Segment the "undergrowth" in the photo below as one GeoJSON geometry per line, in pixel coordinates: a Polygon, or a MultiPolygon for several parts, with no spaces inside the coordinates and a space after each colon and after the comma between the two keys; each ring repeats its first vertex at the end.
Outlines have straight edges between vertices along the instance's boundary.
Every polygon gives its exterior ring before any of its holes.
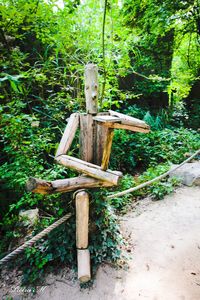
{"type": "MultiPolygon", "coordinates": [[[[121,212],[125,212],[134,199],[140,199],[150,194],[155,199],[161,199],[173,190],[179,183],[175,178],[166,178],[147,187],[130,194],[110,200],[106,199],[106,195],[130,188],[152,179],[168,171],[172,163],[180,163],[184,158],[185,152],[191,152],[199,148],[199,134],[192,130],[182,128],[176,129],[165,128],[161,130],[157,130],[145,135],[128,133],[123,131],[116,131],[110,168],[132,172],[124,176],[118,189],[99,189],[91,192],[90,203],[90,234],[89,247],[94,275],[98,265],[104,261],[116,262],[121,258],[124,240],[120,232],[117,215],[121,212]]],[[[11,140],[14,147],[11,160],[0,167],[0,171],[6,186],[12,189],[16,189],[17,196],[15,200],[10,203],[8,211],[4,213],[1,223],[1,232],[3,236],[0,243],[1,257],[6,256],[8,247],[13,249],[26,238],[36,234],[69,211],[74,214],[74,204],[71,193],[50,195],[38,195],[24,192],[24,185],[28,175],[35,172],[38,177],[52,180],[60,178],[76,176],[72,171],[66,171],[61,167],[52,165],[51,160],[46,161],[40,153],[44,143],[41,144],[32,159],[32,164],[30,160],[30,154],[26,149],[31,146],[31,142],[21,148],[17,149],[19,134],[11,140]],[[26,227],[20,222],[19,215],[20,210],[32,209],[39,208],[40,220],[32,227],[26,227]],[[19,156],[22,162],[19,163],[19,156]],[[12,179],[15,173],[15,180],[12,179]]],[[[34,285],[45,279],[45,274],[62,266],[76,266],[75,223],[74,215],[69,221],[55,229],[46,237],[27,250],[15,262],[23,272],[22,285],[34,285]]],[[[10,138],[12,129],[7,126],[5,140],[10,138]]],[[[5,143],[5,151],[12,150],[5,143]]],[[[34,138],[34,149],[37,149],[37,142],[34,138]]],[[[32,137],[36,134],[31,130],[32,137]]],[[[22,127],[19,131],[28,129],[22,127]]]]}
{"type": "MultiPolygon", "coordinates": [[[[131,193],[128,193],[122,196],[111,199],[110,202],[120,213],[125,213],[129,209],[129,205],[133,203],[132,202],[145,197],[145,196],[150,195],[153,200],[160,200],[164,198],[164,196],[173,192],[174,188],[180,185],[180,181],[177,178],[168,176],[159,181],[155,181],[155,182],[148,186],[138,190],[131,193]]],[[[170,170],[171,165],[167,163],[161,164],[156,167],[150,167],[144,172],[140,175],[135,176],[128,174],[123,177],[120,184],[118,188],[108,193],[108,195],[114,194],[128,189],[139,185],[153,179],[166,172],[170,170]]]]}

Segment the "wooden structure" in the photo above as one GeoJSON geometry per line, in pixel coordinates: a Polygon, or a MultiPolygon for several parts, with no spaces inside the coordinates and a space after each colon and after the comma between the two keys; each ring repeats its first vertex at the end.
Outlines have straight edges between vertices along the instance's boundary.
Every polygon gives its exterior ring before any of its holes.
{"type": "Polygon", "coordinates": [[[108,169],[113,137],[114,135],[114,129],[123,129],[130,130],[134,132],[149,133],[149,127],[145,122],[135,118],[110,110],[108,112],[98,113],[98,72],[97,67],[93,64],[87,64],[85,70],[85,85],[86,107],[86,113],[73,113],[69,119],[55,156],[55,161],[64,166],[75,170],[82,175],[77,176],[79,177],[52,181],[47,181],[31,177],[27,183],[27,190],[35,193],[48,194],[59,192],[67,192],[75,190],[76,222],[76,240],[78,268],[78,277],[81,282],[86,282],[91,278],[90,269],[90,256],[88,248],[88,233],[89,211],[89,195],[84,189],[89,188],[117,186],[122,175],[120,171],[112,171],[108,169]],[[78,127],[80,128],[80,159],[73,157],[67,155],[78,127]]]}

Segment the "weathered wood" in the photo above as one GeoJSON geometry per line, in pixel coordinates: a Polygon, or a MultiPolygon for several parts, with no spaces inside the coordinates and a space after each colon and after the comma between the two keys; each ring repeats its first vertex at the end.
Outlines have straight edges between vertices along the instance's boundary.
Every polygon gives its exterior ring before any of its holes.
{"type": "Polygon", "coordinates": [[[77,251],[77,255],[78,273],[78,278],[81,283],[83,283],[88,282],[91,278],[90,258],[90,254],[88,249],[84,249],[82,250],[78,249],[77,251]]]}
{"type": "Polygon", "coordinates": [[[104,111],[103,112],[99,112],[98,111],[97,116],[110,116],[110,115],[109,111],[104,111]]]}
{"type": "Polygon", "coordinates": [[[66,154],[70,147],[74,138],[75,134],[79,124],[79,113],[75,113],[70,116],[69,121],[65,129],[64,133],[62,137],[59,145],[55,156],[60,156],[58,155],[66,154]]]}
{"type": "Polygon", "coordinates": [[[89,194],[85,191],[78,191],[76,194],[75,198],[76,212],[76,247],[79,249],[86,249],[88,246],[88,233],[89,213],[89,194]]]}
{"type": "Polygon", "coordinates": [[[93,162],[94,144],[94,122],[91,114],[81,114],[80,117],[80,156],[82,160],[89,162],[93,162]]]}
{"type": "Polygon", "coordinates": [[[77,189],[87,188],[108,187],[113,186],[113,184],[108,182],[99,180],[94,178],[83,175],[81,176],[72,178],[56,180],[54,181],[47,181],[35,178],[30,177],[26,184],[26,190],[29,192],[37,193],[42,194],[48,194],[61,193],[73,191],[77,189]]]}
{"type": "Polygon", "coordinates": [[[30,177],[26,183],[26,188],[27,192],[32,192],[36,193],[45,194],[50,193],[48,192],[52,190],[52,187],[51,182],[35,178],[31,177],[30,177]]]}
{"type": "Polygon", "coordinates": [[[143,121],[139,119],[129,116],[125,115],[121,113],[110,110],[109,111],[110,115],[112,116],[119,117],[121,121],[122,124],[127,125],[149,129],[149,126],[143,121]]]}
{"type": "MultiPolygon", "coordinates": [[[[74,161],[78,163],[80,163],[86,166],[94,168],[98,170],[102,170],[101,166],[99,166],[95,164],[93,164],[89,162],[84,161],[80,159],[66,155],[63,155],[57,158],[56,159],[58,162],[60,158],[63,158],[65,161],[65,159],[69,159],[74,161]]],[[[106,173],[110,173],[114,175],[122,176],[122,172],[108,169],[107,168],[106,173]]]]}
{"type": "Polygon", "coordinates": [[[130,130],[134,132],[148,133],[150,130],[146,128],[146,129],[141,127],[137,127],[132,125],[126,125],[118,123],[104,122],[106,123],[99,122],[100,125],[104,127],[116,129],[121,129],[130,130]]]}
{"type": "Polygon", "coordinates": [[[111,116],[107,115],[98,115],[94,117],[93,116],[93,120],[100,122],[120,122],[120,118],[118,117],[111,116]]]}
{"type": "Polygon", "coordinates": [[[88,64],[85,68],[85,87],[86,105],[86,112],[90,114],[96,114],[98,110],[98,69],[96,65],[92,64],[88,64]]]}
{"type": "Polygon", "coordinates": [[[95,143],[96,147],[94,147],[94,159],[93,163],[97,164],[97,165],[101,166],[105,144],[108,131],[108,128],[104,126],[99,125],[96,121],[95,123],[96,129],[96,141],[95,143]]]}
{"type": "Polygon", "coordinates": [[[65,155],[62,155],[58,157],[57,156],[56,161],[59,163],[65,166],[73,169],[77,171],[98,179],[112,183],[113,185],[117,185],[119,182],[120,177],[119,173],[117,174],[112,171],[105,171],[101,170],[99,166],[80,160],[76,158],[65,155]]]}
{"type": "Polygon", "coordinates": [[[114,130],[109,128],[108,130],[106,142],[105,143],[103,155],[101,167],[103,170],[107,170],[109,164],[110,154],[111,154],[112,142],[114,134],[114,130]]]}

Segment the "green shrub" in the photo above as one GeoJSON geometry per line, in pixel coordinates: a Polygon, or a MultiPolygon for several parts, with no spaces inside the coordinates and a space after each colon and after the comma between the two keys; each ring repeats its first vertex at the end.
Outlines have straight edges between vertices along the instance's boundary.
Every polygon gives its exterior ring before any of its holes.
{"type": "Polygon", "coordinates": [[[166,128],[162,130],[152,131],[147,134],[127,132],[122,130],[115,131],[114,141],[112,151],[110,168],[116,169],[133,174],[139,170],[143,170],[150,166],[155,166],[161,163],[169,162],[174,163],[178,163],[182,162],[185,158],[185,153],[192,152],[200,148],[200,134],[195,131],[190,129],[180,128],[166,128]]]}
{"type": "MultiPolygon", "coordinates": [[[[130,204],[135,200],[143,198],[149,194],[152,198],[152,199],[159,200],[163,199],[165,195],[169,194],[174,191],[174,188],[178,186],[180,182],[177,178],[173,177],[166,177],[159,181],[156,181],[150,185],[138,190],[131,193],[126,194],[120,197],[116,197],[109,200],[112,205],[118,212],[122,213],[126,212],[130,204]]],[[[123,191],[137,186],[141,184],[151,180],[167,172],[170,168],[170,164],[166,163],[165,164],[161,164],[157,166],[148,168],[147,170],[138,176],[125,175],[122,179],[119,186],[110,192],[107,192],[108,195],[123,191]]]]}
{"type": "MultiPolygon", "coordinates": [[[[163,199],[165,195],[169,194],[173,191],[175,187],[179,185],[180,181],[174,177],[166,177],[159,181],[156,181],[150,185],[146,187],[141,191],[141,195],[144,197],[146,195],[150,194],[154,199],[158,200],[163,199]]],[[[165,164],[160,164],[160,165],[148,168],[147,170],[138,177],[138,184],[151,180],[163,174],[168,171],[169,171],[170,167],[171,166],[167,163],[165,164]]]]}

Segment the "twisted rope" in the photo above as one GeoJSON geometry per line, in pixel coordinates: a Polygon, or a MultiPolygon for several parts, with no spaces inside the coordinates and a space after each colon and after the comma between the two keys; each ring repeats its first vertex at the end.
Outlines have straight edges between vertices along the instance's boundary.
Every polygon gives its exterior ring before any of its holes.
{"type": "Polygon", "coordinates": [[[158,181],[169,175],[169,174],[182,166],[186,163],[193,159],[196,156],[200,153],[200,149],[199,148],[196,152],[187,159],[184,161],[179,165],[170,170],[155,178],[151,180],[141,184],[135,187],[131,188],[130,188],[121,192],[120,192],[107,196],[107,199],[111,199],[115,198],[120,197],[126,194],[131,193],[137,190],[145,187],[151,184],[156,181],[158,181]]]}
{"type": "Polygon", "coordinates": [[[7,262],[22,252],[28,247],[30,247],[37,241],[49,233],[54,229],[70,218],[73,215],[70,213],[68,214],[67,214],[57,221],[46,228],[41,232],[28,241],[27,241],[19,247],[6,256],[2,259],[0,261],[0,266],[7,262]]]}

